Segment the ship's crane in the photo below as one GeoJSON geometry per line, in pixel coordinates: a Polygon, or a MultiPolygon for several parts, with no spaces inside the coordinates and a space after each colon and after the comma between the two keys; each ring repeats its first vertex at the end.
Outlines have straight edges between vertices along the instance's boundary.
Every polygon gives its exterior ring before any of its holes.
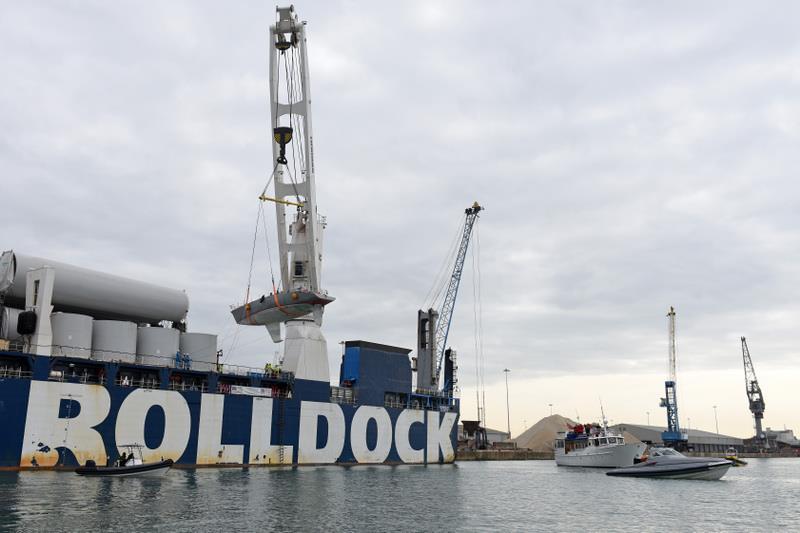
{"type": "Polygon", "coordinates": [[[764,414],[765,404],[762,392],[756,376],[745,337],[741,337],[743,359],[745,378],[746,392],[749,404],[749,408],[754,418],[755,432],[756,441],[766,446],[766,441],[765,436],[762,430],[762,421],[764,414]]]}
{"type": "Polygon", "coordinates": [[[661,399],[660,406],[666,408],[667,416],[667,427],[666,431],[662,432],[662,440],[666,446],[683,447],[688,440],[688,436],[680,430],[678,411],[676,385],[676,324],[674,307],[670,307],[668,315],[669,353],[668,365],[669,378],[665,383],[665,397],[661,399]]]}
{"type": "Polygon", "coordinates": [[[445,370],[445,378],[441,389],[452,390],[454,383],[454,373],[455,367],[451,350],[446,350],[446,346],[467,252],[474,225],[483,208],[476,202],[465,210],[465,219],[459,246],[456,253],[452,272],[449,279],[442,304],[438,310],[430,308],[426,311],[418,310],[417,383],[417,390],[438,390],[443,365],[445,370]]]}
{"type": "MultiPolygon", "coordinates": [[[[297,17],[293,6],[277,8],[276,22],[270,29],[270,51],[269,76],[273,166],[269,179],[259,198],[260,202],[272,202],[275,206],[280,271],[278,284],[272,273],[272,293],[251,301],[249,280],[244,304],[232,309],[233,317],[239,325],[266,326],[274,342],[285,341],[283,366],[298,378],[329,381],[329,373],[326,342],[321,330],[324,306],[335,300],[321,288],[322,252],[322,235],[327,220],[317,212],[315,178],[314,145],[311,116],[310,78],[308,64],[306,24],[297,17]],[[267,196],[270,185],[274,185],[274,196],[267,196]]],[[[266,234],[266,215],[260,203],[255,235],[259,232],[259,223],[263,220],[266,234]]],[[[256,240],[254,236],[250,272],[252,278],[256,240]]]]}

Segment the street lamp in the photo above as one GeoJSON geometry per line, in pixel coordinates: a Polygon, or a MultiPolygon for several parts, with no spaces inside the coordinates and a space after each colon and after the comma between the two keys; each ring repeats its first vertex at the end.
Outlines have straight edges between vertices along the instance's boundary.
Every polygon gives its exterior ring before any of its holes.
{"type": "Polygon", "coordinates": [[[717,412],[717,407],[715,404],[713,407],[714,411],[715,421],[715,427],[717,435],[719,435],[718,423],[717,412]]]}
{"type": "Polygon", "coordinates": [[[552,412],[552,408],[553,404],[551,403],[548,404],[548,405],[550,409],[550,415],[551,417],[553,413],[552,412]]]}
{"type": "Polygon", "coordinates": [[[647,424],[649,427],[650,423],[650,412],[648,411],[646,412],[647,416],[647,424]]]}
{"type": "Polygon", "coordinates": [[[508,439],[511,440],[510,421],[509,395],[508,388],[508,374],[510,371],[507,367],[503,371],[505,374],[506,387],[507,399],[507,423],[508,439]]]}

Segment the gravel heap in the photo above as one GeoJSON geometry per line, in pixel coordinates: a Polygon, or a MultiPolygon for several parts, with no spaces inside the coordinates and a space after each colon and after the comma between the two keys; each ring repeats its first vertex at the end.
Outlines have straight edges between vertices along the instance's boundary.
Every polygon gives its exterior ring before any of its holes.
{"type": "Polygon", "coordinates": [[[554,441],[558,432],[569,430],[569,426],[574,426],[576,422],[560,415],[555,414],[544,418],[539,421],[513,440],[517,443],[517,448],[525,448],[540,452],[552,452],[554,449],[554,441]]]}

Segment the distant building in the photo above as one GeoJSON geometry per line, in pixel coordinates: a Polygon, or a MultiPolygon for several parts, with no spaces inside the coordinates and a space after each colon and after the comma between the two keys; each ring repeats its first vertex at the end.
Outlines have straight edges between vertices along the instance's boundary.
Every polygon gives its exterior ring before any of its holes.
{"type": "Polygon", "coordinates": [[[783,445],[795,448],[800,447],[800,440],[797,439],[791,429],[778,430],[774,430],[767,426],[765,433],[766,438],[771,442],[773,442],[776,447],[783,445]]]}
{"type": "MultiPolygon", "coordinates": [[[[510,439],[510,436],[508,432],[498,430],[489,428],[486,428],[486,433],[488,444],[491,445],[498,442],[502,442],[510,439]]],[[[460,422],[458,428],[458,440],[468,440],[464,433],[463,426],[460,422]]]]}
{"type": "MultiPolygon", "coordinates": [[[[688,446],[692,451],[701,452],[705,452],[724,453],[729,447],[733,447],[738,451],[743,451],[744,445],[743,439],[736,437],[695,429],[691,429],[687,431],[688,437],[688,446]]],[[[637,439],[641,441],[657,445],[664,445],[660,434],[667,429],[664,427],[634,424],[622,423],[613,426],[613,428],[630,434],[637,439]]]]}

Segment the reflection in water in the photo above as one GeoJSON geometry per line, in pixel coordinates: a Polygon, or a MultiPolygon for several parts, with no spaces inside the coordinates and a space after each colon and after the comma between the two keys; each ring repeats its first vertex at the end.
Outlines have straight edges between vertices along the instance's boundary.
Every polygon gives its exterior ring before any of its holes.
{"type": "Polygon", "coordinates": [[[609,530],[634,527],[641,530],[690,529],[709,530],[743,529],[772,530],[795,528],[796,503],[792,499],[800,478],[800,460],[752,460],[748,467],[732,469],[721,482],[608,478],[603,471],[557,468],[552,461],[462,463],[458,465],[315,467],[173,469],[165,477],[83,478],[69,472],[0,472],[0,530],[47,531],[73,531],[84,530],[129,531],[154,530],[174,532],[279,530],[310,531],[468,530],[574,530],[588,525],[574,522],[578,516],[609,530]],[[761,502],[757,513],[741,502],[761,502]],[[758,496],[766,493],[773,495],[768,501],[758,496]]]}

